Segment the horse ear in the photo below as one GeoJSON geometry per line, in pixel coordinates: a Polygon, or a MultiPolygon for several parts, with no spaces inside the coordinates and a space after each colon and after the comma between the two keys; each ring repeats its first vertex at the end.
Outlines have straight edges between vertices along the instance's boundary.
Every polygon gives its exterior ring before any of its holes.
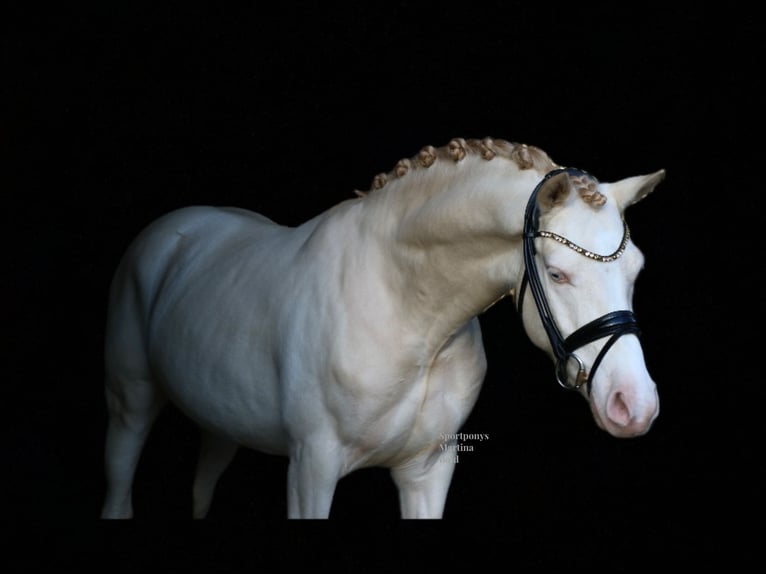
{"type": "Polygon", "coordinates": [[[538,193],[538,205],[542,211],[547,211],[556,206],[562,205],[566,200],[570,192],[570,185],[568,173],[562,172],[552,177],[545,182],[538,193]]]}
{"type": "Polygon", "coordinates": [[[638,202],[652,192],[657,185],[664,179],[666,172],[662,169],[650,174],[631,177],[609,184],[609,193],[615,200],[619,208],[620,212],[624,212],[627,207],[638,202]]]}

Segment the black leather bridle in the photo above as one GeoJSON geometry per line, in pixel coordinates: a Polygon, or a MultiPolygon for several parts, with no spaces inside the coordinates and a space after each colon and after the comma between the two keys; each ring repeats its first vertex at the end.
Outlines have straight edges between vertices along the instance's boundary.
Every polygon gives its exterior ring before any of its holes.
{"type": "Polygon", "coordinates": [[[570,176],[582,176],[591,177],[586,172],[573,168],[562,168],[549,171],[537,185],[531,195],[526,208],[525,214],[523,238],[523,253],[525,268],[517,304],[521,315],[525,288],[529,285],[541,320],[550,342],[556,359],[555,368],[556,379],[562,387],[569,389],[579,389],[584,383],[589,394],[593,376],[605,355],[620,336],[628,334],[640,335],[640,333],[634,313],[629,310],[619,310],[608,313],[579,328],[564,339],[555,322],[543,288],[536,262],[534,240],[539,237],[551,238],[592,259],[603,262],[611,262],[622,255],[630,239],[629,229],[623,219],[624,231],[623,238],[618,249],[610,255],[600,255],[582,248],[562,236],[551,232],[539,230],[539,211],[537,197],[540,190],[549,179],[561,173],[566,173],[570,176]],[[574,352],[585,345],[605,337],[611,337],[606,341],[588,373],[584,363],[574,352]],[[567,366],[572,359],[577,363],[578,373],[573,383],[569,381],[567,366]]]}

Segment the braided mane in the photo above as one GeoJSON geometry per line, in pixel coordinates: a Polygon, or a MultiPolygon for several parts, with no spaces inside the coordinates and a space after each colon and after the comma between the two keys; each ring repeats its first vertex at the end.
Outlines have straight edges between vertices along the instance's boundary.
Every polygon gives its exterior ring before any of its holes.
{"type": "MultiPolygon", "coordinates": [[[[437,148],[429,145],[422,148],[418,154],[413,157],[400,160],[391,171],[378,174],[374,177],[370,187],[370,191],[382,189],[388,182],[403,177],[412,170],[428,168],[438,161],[458,163],[470,155],[476,155],[487,161],[500,157],[513,161],[521,170],[533,168],[546,172],[556,167],[555,163],[540,149],[533,146],[488,138],[480,140],[472,139],[454,138],[447,145],[437,148]]],[[[356,191],[357,195],[364,196],[370,192],[356,191]]]]}
{"type": "MultiPolygon", "coordinates": [[[[490,161],[498,157],[512,161],[520,170],[533,169],[545,173],[559,166],[541,149],[530,145],[489,138],[473,139],[454,138],[447,145],[436,148],[430,145],[423,147],[415,157],[400,159],[391,171],[377,174],[372,180],[369,191],[354,190],[358,196],[363,197],[374,191],[384,188],[388,183],[403,177],[414,170],[426,169],[438,162],[458,163],[471,155],[490,161]]],[[[598,208],[606,202],[606,197],[597,191],[598,181],[590,175],[570,179],[584,201],[598,208]]]]}

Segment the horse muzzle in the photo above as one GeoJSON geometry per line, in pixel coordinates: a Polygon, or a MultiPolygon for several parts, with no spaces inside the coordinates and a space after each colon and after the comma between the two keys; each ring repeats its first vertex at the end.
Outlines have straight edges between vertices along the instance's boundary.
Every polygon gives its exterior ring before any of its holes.
{"type": "Polygon", "coordinates": [[[634,383],[618,384],[611,388],[602,396],[597,392],[590,395],[589,401],[594,418],[598,426],[612,435],[619,438],[627,438],[641,436],[649,430],[659,413],[659,399],[655,385],[650,379],[649,384],[639,385],[634,383]]]}

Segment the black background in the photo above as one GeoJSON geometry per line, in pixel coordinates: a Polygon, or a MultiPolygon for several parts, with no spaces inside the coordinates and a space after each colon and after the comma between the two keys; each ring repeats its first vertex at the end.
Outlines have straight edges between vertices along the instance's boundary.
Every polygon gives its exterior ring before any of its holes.
{"type": "Polygon", "coordinates": [[[507,567],[599,565],[620,571],[663,560],[681,560],[688,566],[731,560],[752,549],[747,533],[762,531],[761,358],[755,348],[761,314],[757,215],[760,203],[758,94],[751,79],[757,75],[760,38],[754,14],[702,10],[695,2],[656,9],[632,3],[561,7],[514,2],[438,3],[352,4],[342,9],[284,4],[245,9],[227,5],[202,9],[188,3],[159,3],[148,9],[112,5],[102,8],[5,7],[0,26],[5,71],[2,78],[3,236],[3,401],[4,517],[20,536],[10,562],[16,570],[78,564],[81,558],[106,560],[113,572],[153,565],[167,570],[266,571],[305,563],[350,571],[435,564],[480,565],[488,557],[507,567]],[[490,369],[477,405],[463,430],[491,435],[460,459],[442,522],[399,521],[397,495],[386,471],[362,470],[340,481],[329,522],[286,522],[285,460],[242,450],[221,480],[209,519],[201,524],[188,521],[197,436],[193,427],[171,408],[160,418],[144,452],[134,488],[135,522],[106,524],[98,519],[103,494],[102,451],[106,417],[102,388],[102,345],[108,283],[123,249],[141,228],[168,210],[191,204],[237,205],[293,226],[368,187],[372,177],[428,144],[444,145],[453,137],[487,137],[535,144],[560,164],[579,167],[606,181],[666,168],[669,175],[652,195],[627,213],[633,237],[648,259],[634,296],[648,365],[659,386],[662,413],[648,436],[633,440],[616,440],[596,428],[584,400],[557,387],[549,360],[526,340],[511,304],[504,301],[481,317],[490,369]]]}

